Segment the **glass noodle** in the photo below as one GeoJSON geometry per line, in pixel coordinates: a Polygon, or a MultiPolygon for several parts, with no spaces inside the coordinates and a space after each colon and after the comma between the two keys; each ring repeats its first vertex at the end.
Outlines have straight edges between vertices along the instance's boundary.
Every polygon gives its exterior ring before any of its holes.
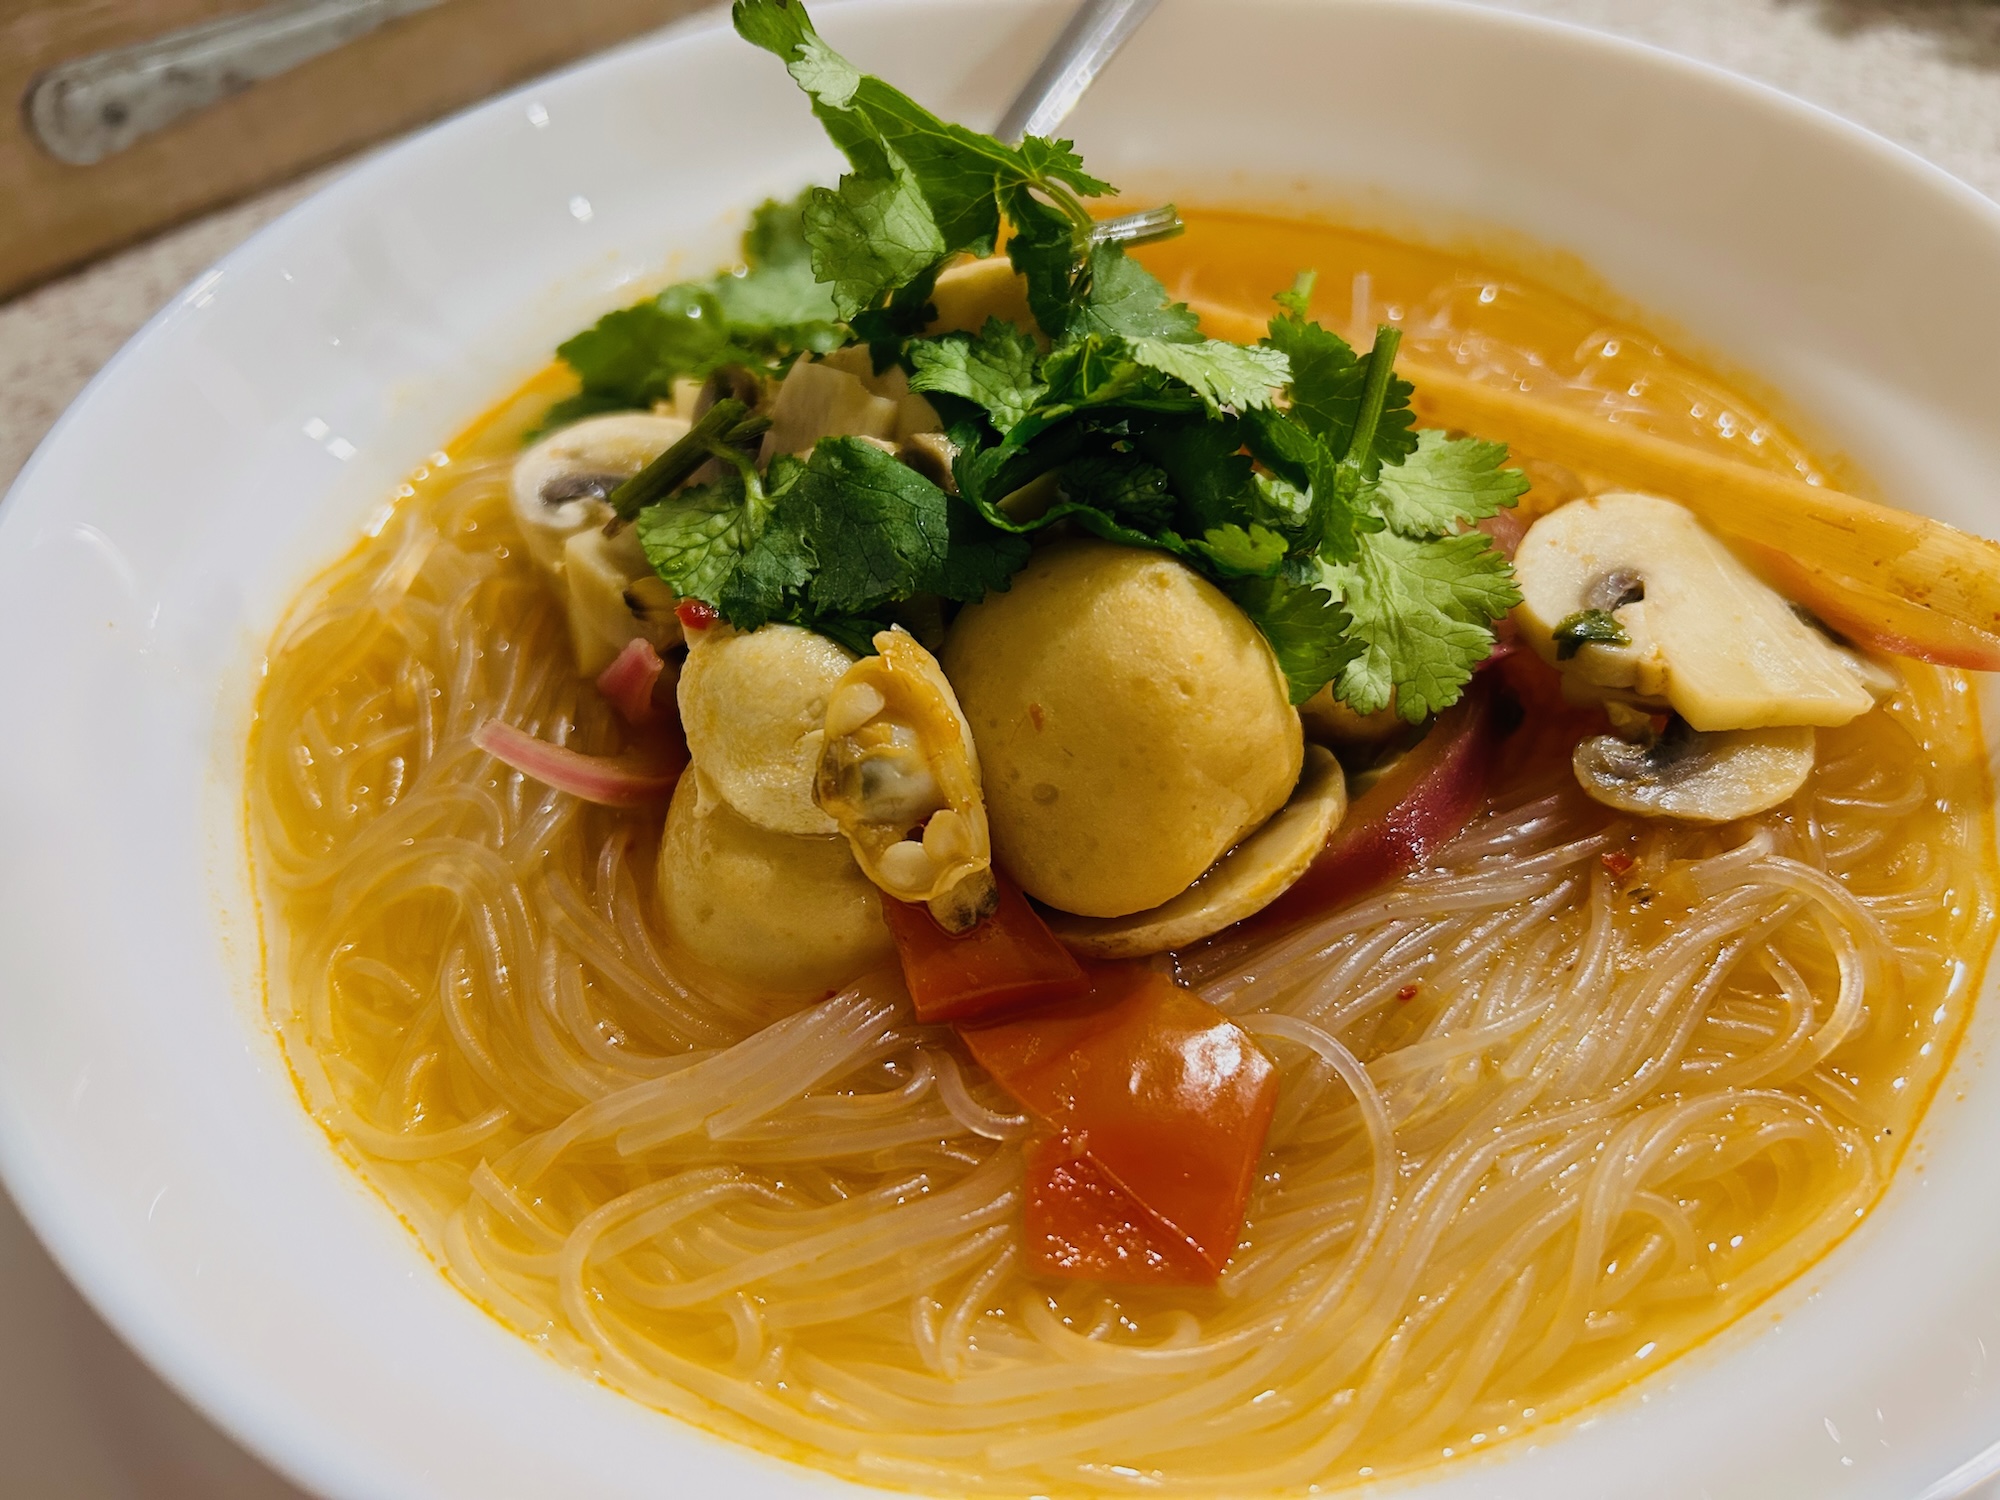
{"type": "MultiPolygon", "coordinates": [[[[469,742],[487,716],[596,753],[620,749],[618,721],[574,670],[560,606],[511,534],[505,482],[531,402],[517,402],[480,428],[300,601],[274,645],[249,767],[250,822],[273,927],[272,1007],[310,1107],[471,1297],[562,1360],[698,1425],[871,1483],[946,1493],[1280,1493],[1486,1447],[1614,1390],[1712,1333],[1816,1260],[1874,1203],[1958,1036],[1992,937],[1991,802],[1969,689],[1959,676],[1903,663],[1906,686],[1885,711],[1819,734],[1820,767],[1799,800],[1721,831],[1634,822],[1589,802],[1533,724],[1512,742],[1490,806],[1436,867],[1283,938],[1182,954],[1182,978],[1256,1034],[1282,1070],[1281,1102],[1241,1247],[1216,1291],[1139,1291],[1033,1278],[1018,1263],[1021,1118],[945,1029],[917,1025],[890,974],[801,1009],[701,976],[652,917],[659,816],[594,809],[506,771],[469,742]]],[[[1517,281],[1481,302],[1481,268],[1320,228],[1189,216],[1229,275],[1273,287],[1316,262],[1331,312],[1358,271],[1376,288],[1433,280],[1413,346],[1523,384],[1548,379],[1672,436],[1692,426],[1781,467],[1804,459],[1755,405],[1640,338],[1608,353],[1571,337],[1581,306],[1517,281]],[[1691,388],[1726,399],[1731,432],[1689,410],[1691,388]]],[[[1567,497],[1590,481],[1541,463],[1533,504],[1567,497]]]]}

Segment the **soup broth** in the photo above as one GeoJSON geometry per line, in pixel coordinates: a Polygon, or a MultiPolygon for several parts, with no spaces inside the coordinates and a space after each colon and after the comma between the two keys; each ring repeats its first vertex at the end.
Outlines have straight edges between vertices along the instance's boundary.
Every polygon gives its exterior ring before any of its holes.
{"type": "MultiPolygon", "coordinates": [[[[1433,867],[1284,934],[1225,938],[1176,955],[1178,976],[1257,1037],[1281,1070],[1279,1105],[1238,1249],[1216,1289],[1137,1289],[1035,1276],[1018,1251],[1025,1121],[946,1027],[919,1025],[888,974],[801,1008],[703,973],[654,917],[659,815],[594,808],[507,770],[469,739],[488,716],[599,753],[618,752],[627,731],[573,664],[561,605],[513,532],[505,487],[524,432],[563,383],[546,375],[475,426],[405,488],[384,524],[308,589],[272,645],[249,762],[249,817],[272,930],[271,1008],[310,1109],[466,1295],[564,1363],[705,1429],[871,1484],[945,1494],[1295,1493],[1481,1452],[1613,1392],[1711,1336],[1823,1256],[1877,1200],[1954,1047],[1991,946],[1995,879],[1984,749],[1967,679],[1909,661],[1886,707],[1819,735],[1819,765],[1799,798],[1720,829],[1635,820],[1585,799],[1570,772],[1562,704],[1537,702],[1507,745],[1485,810],[1433,867]]],[[[1306,222],[1191,212],[1187,237],[1142,252],[1173,293],[1254,308],[1311,266],[1324,322],[1399,325],[1410,353],[1787,473],[1827,467],[1745,392],[1588,303],[1463,257],[1306,222]]],[[[1605,486],[1532,452],[1526,515],[1605,486]]]]}

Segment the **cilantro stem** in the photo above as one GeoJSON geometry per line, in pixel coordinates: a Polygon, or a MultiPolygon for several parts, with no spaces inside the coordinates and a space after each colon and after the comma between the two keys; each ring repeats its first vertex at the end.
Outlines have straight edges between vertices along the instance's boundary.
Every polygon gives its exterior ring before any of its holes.
{"type": "Polygon", "coordinates": [[[684,436],[610,493],[608,501],[618,521],[629,522],[649,505],[663,499],[712,457],[738,462],[735,446],[760,432],[770,424],[767,418],[752,416],[745,402],[731,398],[717,401],[684,436]]]}
{"type": "Polygon", "coordinates": [[[1145,244],[1176,237],[1186,231],[1175,204],[1170,203],[1156,209],[1093,222],[1090,232],[1091,244],[1117,243],[1129,246],[1145,244]]]}
{"type": "Polygon", "coordinates": [[[1395,358],[1402,337],[1400,330],[1388,325],[1379,325],[1368,358],[1368,369],[1355,424],[1342,463],[1359,468],[1365,464],[1374,444],[1377,431],[1385,406],[1395,358]]]}

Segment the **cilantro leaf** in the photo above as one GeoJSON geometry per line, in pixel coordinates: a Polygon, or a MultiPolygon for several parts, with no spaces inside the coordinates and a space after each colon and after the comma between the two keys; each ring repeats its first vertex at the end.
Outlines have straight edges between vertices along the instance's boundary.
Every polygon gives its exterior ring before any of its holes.
{"type": "MultiPolygon", "coordinates": [[[[1161,423],[1150,426],[1137,437],[1140,450],[1164,469],[1181,503],[1182,530],[1194,535],[1235,522],[1257,509],[1250,498],[1256,481],[1251,458],[1242,453],[1242,428],[1235,419],[1223,418],[1215,420],[1161,423]]],[[[1256,515],[1256,519],[1270,521],[1269,515],[1256,515]]]]}
{"type": "Polygon", "coordinates": [[[1343,671],[1363,650],[1363,642],[1349,634],[1351,617],[1330,594],[1317,586],[1295,584],[1281,578],[1246,580],[1231,587],[1232,597],[1266,637],[1287,680],[1291,704],[1304,704],[1343,671]]]}
{"type": "Polygon", "coordinates": [[[1008,188],[1001,197],[1012,232],[1007,248],[1010,262],[1026,281],[1029,306],[1037,324],[1052,340],[1066,336],[1071,321],[1078,264],[1077,226],[1064,214],[1037,198],[1024,184],[1008,188]]]}
{"type": "Polygon", "coordinates": [[[859,438],[828,438],[818,443],[796,480],[774,495],[770,521],[756,552],[746,554],[745,586],[761,586],[763,594],[736,599],[783,615],[788,601],[811,616],[870,614],[889,602],[927,593],[955,600],[974,600],[1005,583],[1027,561],[1027,543],[983,524],[976,514],[891,455],[859,438]],[[802,596],[787,601],[773,594],[795,594],[803,585],[802,596]]]}
{"type": "MultiPolygon", "coordinates": [[[[1341,336],[1295,313],[1272,320],[1264,344],[1286,355],[1291,369],[1291,410],[1294,418],[1338,456],[1346,455],[1361,420],[1372,358],[1361,358],[1341,336]]],[[[1365,451],[1357,455],[1365,478],[1372,478],[1381,465],[1399,462],[1415,449],[1414,416],[1407,407],[1414,387],[1391,372],[1387,378],[1385,399],[1365,451]]]]}
{"type": "Polygon", "coordinates": [[[1247,501],[1247,509],[1254,519],[1276,531],[1291,534],[1303,528],[1309,520],[1311,500],[1309,495],[1280,476],[1260,473],[1253,476],[1253,490],[1247,501]]]}
{"type": "Polygon", "coordinates": [[[1094,246],[1088,260],[1089,290],[1081,315],[1079,331],[1095,332],[1130,339],[1147,339],[1189,344],[1201,342],[1198,317],[1184,304],[1171,302],[1162,283],[1138,262],[1130,258],[1120,244],[1094,246]]]}
{"type": "Polygon", "coordinates": [[[1345,339],[1298,313],[1272,319],[1264,344],[1285,354],[1292,373],[1292,410],[1299,422],[1336,451],[1343,451],[1354,424],[1360,396],[1359,358],[1345,339]]]}
{"type": "Polygon", "coordinates": [[[1194,390],[1212,411],[1225,406],[1241,410],[1271,406],[1275,388],[1287,383],[1290,372],[1285,356],[1274,349],[1238,345],[1218,340],[1183,343],[1154,338],[1135,338],[1128,345],[1135,362],[1175,378],[1194,390]]]}
{"type": "Polygon", "coordinates": [[[1027,559],[1026,541],[986,526],[976,514],[883,450],[858,438],[822,439],[805,463],[783,456],[774,459],[763,490],[736,472],[648,507],[635,522],[639,539],[656,572],[680,595],[704,600],[740,629],[754,629],[776,618],[814,626],[842,617],[872,616],[889,603],[924,594],[969,601],[1005,584],[1027,559]]]}
{"type": "Polygon", "coordinates": [[[768,507],[752,501],[741,473],[731,471],[717,481],[689,488],[641,511],[634,523],[636,535],[655,572],[680,596],[719,606],[725,586],[762,531],[768,507]]]}
{"type": "Polygon", "coordinates": [[[597,323],[560,344],[556,353],[579,374],[583,395],[604,403],[598,409],[646,406],[669,397],[674,379],[710,368],[729,344],[726,331],[711,321],[671,314],[655,300],[605,314],[597,323]]]}
{"type": "Polygon", "coordinates": [[[1612,613],[1599,609],[1586,609],[1571,614],[1558,623],[1552,633],[1558,661],[1573,659],[1585,644],[1630,645],[1630,637],[1612,613]]]}
{"type": "Polygon", "coordinates": [[[1274,296],[1276,301],[1297,319],[1303,320],[1307,317],[1310,300],[1318,275],[1316,269],[1299,272],[1291,288],[1274,296]]]}
{"type": "Polygon", "coordinates": [[[1252,454],[1289,485],[1306,492],[1310,500],[1305,521],[1297,530],[1293,554],[1307,557],[1319,552],[1336,561],[1352,560],[1361,533],[1379,528],[1383,522],[1354,504],[1360,485],[1358,471],[1343,472],[1339,457],[1291,413],[1267,409],[1254,409],[1246,413],[1242,434],[1252,454]]]}
{"type": "MultiPolygon", "coordinates": [[[[990,254],[999,230],[1003,195],[1018,232],[1036,205],[1062,224],[1062,256],[1071,268],[1090,221],[1076,194],[1102,194],[1109,186],[1086,173],[1069,143],[1035,139],[1016,149],[991,137],[941,119],[883,81],[861,72],[824,43],[798,0],[736,0],[731,15],[740,35],[777,55],[813,102],[813,110],[854,169],[838,188],[841,210],[816,196],[820,211],[805,224],[819,277],[834,282],[841,311],[850,318],[904,285],[922,269],[917,257],[928,249],[930,266],[955,253],[990,254]],[[870,246],[863,230],[888,233],[888,243],[870,246]]],[[[1042,222],[1030,242],[1050,252],[1057,242],[1042,222]]]]}
{"type": "Polygon", "coordinates": [[[1352,632],[1365,648],[1337,677],[1336,695],[1361,714],[1374,713],[1394,702],[1400,717],[1413,724],[1455,702],[1478,663],[1489,655],[1495,638],[1489,624],[1521,601],[1508,562],[1478,531],[1422,541],[1383,531],[1361,537],[1354,562],[1322,565],[1322,580],[1353,616],[1352,632]]]}
{"type": "Polygon", "coordinates": [[[962,333],[911,342],[906,351],[914,367],[910,382],[912,391],[950,393],[975,402],[987,411],[996,430],[1004,434],[1025,418],[1047,392],[1047,386],[1037,379],[1037,350],[1031,336],[1011,324],[990,317],[976,339],[962,333]]]}
{"type": "Polygon", "coordinates": [[[1118,189],[1086,172],[1071,140],[1046,138],[1029,135],[1023,138],[1019,150],[1030,171],[1040,178],[1064,182],[1084,197],[1116,195],[1118,189]]]}
{"type": "Polygon", "coordinates": [[[1176,503],[1165,472],[1133,455],[1115,452],[1092,454],[1069,464],[1059,472],[1060,491],[1070,500],[1099,509],[1148,531],[1171,530],[1176,503]]]}
{"type": "Polygon", "coordinates": [[[1437,429],[1419,432],[1415,451],[1400,464],[1382,468],[1372,500],[1374,508],[1394,531],[1409,537],[1441,536],[1510,506],[1530,487],[1526,475],[1504,466],[1508,450],[1504,444],[1470,438],[1450,439],[1437,429]]]}
{"type": "Polygon", "coordinates": [[[905,283],[915,279],[947,254],[948,246],[914,177],[900,157],[884,148],[879,154],[880,169],[844,174],[837,189],[813,188],[803,219],[813,250],[812,270],[819,279],[832,284],[835,309],[844,317],[853,317],[905,283]]]}
{"type": "Polygon", "coordinates": [[[773,372],[801,351],[827,352],[847,342],[828,289],[814,281],[804,236],[801,201],[790,203],[767,202],[757,210],[743,239],[744,268],[705,281],[675,284],[652,299],[610,313],[562,344],[556,353],[578,374],[582,390],[545,413],[542,432],[603,411],[645,407],[670,397],[676,380],[704,378],[721,365],[742,364],[773,372]]]}
{"type": "Polygon", "coordinates": [[[1233,524],[1211,529],[1191,544],[1192,549],[1223,576],[1263,577],[1275,574],[1286,557],[1287,539],[1254,522],[1247,528],[1233,524]]]}
{"type": "Polygon", "coordinates": [[[1026,560],[1027,546],[1017,538],[992,534],[977,537],[974,525],[954,524],[953,510],[975,520],[931,482],[874,445],[856,438],[823,439],[814,449],[801,481],[778,501],[778,517],[809,539],[819,565],[809,587],[809,600],[816,612],[862,614],[894,600],[928,592],[959,600],[975,599],[1006,581],[1026,560]]]}

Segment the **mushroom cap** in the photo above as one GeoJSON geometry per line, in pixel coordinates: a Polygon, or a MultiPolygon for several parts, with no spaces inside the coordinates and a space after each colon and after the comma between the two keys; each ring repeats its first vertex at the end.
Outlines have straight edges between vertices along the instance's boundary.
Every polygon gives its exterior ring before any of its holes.
{"type": "Polygon", "coordinates": [[[1644,745],[1606,734],[1581,741],[1573,754],[1573,766],[1580,785],[1592,799],[1625,813],[1716,825],[1763,812],[1788,800],[1802,788],[1815,763],[1815,730],[1805,726],[1701,733],[1676,720],[1656,742],[1644,745]]]}
{"type": "Polygon", "coordinates": [[[1081,917],[1065,913],[1050,914],[1047,925],[1072,950],[1095,958],[1114,959],[1138,957],[1171,950],[1208,937],[1261,911],[1297,882],[1322,850],[1346,813],[1347,801],[1344,771],[1336,758],[1319,745],[1308,745],[1301,783],[1281,810],[1222,857],[1191,886],[1160,907],[1118,918],[1081,917]]]}
{"type": "Polygon", "coordinates": [[[511,509],[533,561],[552,573],[561,570],[565,541],[579,532],[602,525],[612,516],[604,497],[687,433],[689,425],[677,417],[628,412],[597,416],[564,427],[538,441],[515,461],[510,480],[511,509]]]}
{"type": "Polygon", "coordinates": [[[703,963],[743,984],[788,994],[820,993],[838,987],[894,956],[893,940],[881,914],[880,898],[839,837],[806,837],[774,832],[743,820],[692,771],[683,776],[670,806],[661,841],[658,884],[663,915],[674,939],[703,963]]]}
{"type": "Polygon", "coordinates": [[[1038,553],[1004,593],[994,593],[960,613],[946,642],[942,661],[970,725],[981,766],[995,860],[1032,896],[1063,911],[1108,918],[1146,910],[1171,900],[1284,803],[1297,781],[1303,758],[1302,728],[1271,650],[1250,620],[1214,586],[1166,555],[1092,540],[1058,543],[1038,553]]]}
{"type": "Polygon", "coordinates": [[[835,822],[815,804],[813,793],[828,697],[856,658],[828,638],[796,626],[774,623],[747,633],[719,625],[688,633],[689,653],[679,681],[678,700],[691,759],[711,788],[741,816],[762,827],[789,834],[825,836],[837,833],[835,822]]]}

